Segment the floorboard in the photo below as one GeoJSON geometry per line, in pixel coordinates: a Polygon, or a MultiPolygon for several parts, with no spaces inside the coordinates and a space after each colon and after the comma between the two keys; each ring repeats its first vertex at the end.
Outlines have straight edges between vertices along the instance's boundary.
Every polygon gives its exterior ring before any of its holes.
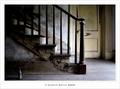
{"type": "Polygon", "coordinates": [[[46,75],[48,74],[24,74],[23,72],[23,80],[115,80],[115,63],[113,62],[108,61],[100,59],[85,59],[85,64],[87,64],[87,73],[85,75],[69,74],[68,75],[63,73],[62,75],[54,74],[46,75]]]}

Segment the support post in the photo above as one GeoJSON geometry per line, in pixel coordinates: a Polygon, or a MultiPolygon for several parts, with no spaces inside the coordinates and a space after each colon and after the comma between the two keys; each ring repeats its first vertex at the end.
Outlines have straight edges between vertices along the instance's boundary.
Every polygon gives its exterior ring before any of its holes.
{"type": "Polygon", "coordinates": [[[75,64],[77,64],[77,20],[75,20],[75,64]]]}
{"type": "Polygon", "coordinates": [[[84,64],[84,21],[83,23],[84,19],[81,19],[80,22],[80,56],[79,54],[80,58],[79,64],[84,64]]]}
{"type": "Polygon", "coordinates": [[[46,4],[46,44],[48,44],[48,6],[46,4]]]}
{"type": "Polygon", "coordinates": [[[53,44],[55,44],[55,7],[53,5],[53,44]]]}
{"type": "Polygon", "coordinates": [[[34,9],[32,5],[32,11],[31,22],[31,35],[35,34],[34,33],[34,32],[33,29],[34,31],[33,26],[33,22],[34,18],[33,14],[34,12],[33,11],[34,9]]]}
{"type": "Polygon", "coordinates": [[[86,74],[86,65],[84,63],[84,21],[83,23],[84,19],[82,17],[80,20],[80,53],[79,58],[80,60],[76,67],[76,71],[74,71],[78,74],[86,74]]]}
{"type": "MultiPolygon", "coordinates": [[[[67,42],[67,54],[70,54],[70,16],[68,14],[68,29],[67,42]]],[[[68,11],[70,14],[70,5],[68,5],[68,11]]]]}
{"type": "Polygon", "coordinates": [[[41,8],[39,4],[38,9],[39,10],[38,12],[39,16],[38,14],[38,34],[40,37],[41,33],[41,8]]]}
{"type": "Polygon", "coordinates": [[[63,52],[62,47],[62,11],[60,9],[60,54],[64,53],[63,52]]]}

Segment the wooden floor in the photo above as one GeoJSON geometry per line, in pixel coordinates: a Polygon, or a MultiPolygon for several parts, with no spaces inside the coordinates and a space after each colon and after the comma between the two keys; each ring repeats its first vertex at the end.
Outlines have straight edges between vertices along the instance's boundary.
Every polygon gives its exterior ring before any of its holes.
{"type": "Polygon", "coordinates": [[[85,62],[86,65],[87,63],[87,73],[84,75],[68,74],[64,73],[66,74],[63,73],[59,75],[57,74],[48,74],[50,75],[45,74],[41,74],[35,73],[32,74],[23,72],[23,80],[115,80],[115,63],[113,62],[107,61],[100,59],[102,60],[98,59],[86,59],[85,62]]]}

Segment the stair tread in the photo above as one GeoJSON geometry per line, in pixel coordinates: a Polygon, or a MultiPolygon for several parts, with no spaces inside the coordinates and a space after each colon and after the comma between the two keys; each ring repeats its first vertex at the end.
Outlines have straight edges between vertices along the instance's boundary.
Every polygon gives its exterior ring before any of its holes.
{"type": "MultiPolygon", "coordinates": [[[[18,19],[19,16],[19,20],[24,22],[25,20],[26,19],[26,23],[30,25],[32,15],[31,14],[27,14],[25,19],[25,16],[23,15],[15,16],[14,14],[13,17],[14,19],[18,19]]],[[[32,13],[34,17],[35,18],[41,16],[37,13],[32,13]]],[[[38,24],[34,21],[33,20],[33,25],[37,26],[38,24]]]]}
{"type": "Polygon", "coordinates": [[[68,54],[54,54],[51,56],[56,57],[70,57],[72,55],[68,54]]]}
{"type": "Polygon", "coordinates": [[[55,47],[57,45],[55,44],[38,44],[37,42],[36,46],[39,47],[46,47],[44,48],[48,47],[47,48],[51,47],[55,47]]]}
{"type": "MultiPolygon", "coordinates": [[[[12,27],[19,29],[17,28],[22,29],[24,30],[26,28],[32,29],[31,25],[30,27],[29,25],[30,24],[26,25],[13,25],[12,27]]],[[[33,26],[33,30],[39,31],[38,30],[38,29],[34,27],[33,26]]]]}
{"type": "Polygon", "coordinates": [[[14,31],[16,30],[12,31],[18,34],[17,35],[28,38],[35,38],[44,37],[46,36],[40,35],[27,35],[23,33],[25,32],[14,31]]]}
{"type": "Polygon", "coordinates": [[[69,63],[70,66],[76,66],[78,64],[73,63],[69,63]]]}
{"type": "Polygon", "coordinates": [[[26,37],[33,38],[44,37],[46,36],[40,35],[23,35],[26,37]]]}
{"type": "MultiPolygon", "coordinates": [[[[46,36],[39,34],[41,35],[28,35],[24,33],[24,28],[22,32],[20,28],[20,30],[14,29],[15,30],[11,30],[16,33],[20,36],[32,38],[44,37],[46,36]]],[[[21,26],[21,28],[22,28],[22,27],[21,26]]]]}
{"type": "MultiPolygon", "coordinates": [[[[25,27],[28,28],[32,29],[32,27],[28,26],[20,25],[14,25],[11,27],[15,29],[14,33],[15,31],[18,32],[22,30],[23,31],[25,31],[25,27]],[[18,31],[16,31],[16,30],[17,30],[18,31]]],[[[45,37],[45,35],[40,35],[42,34],[38,35],[30,35],[21,34],[22,36],[25,35],[25,37],[28,37],[35,36],[32,38],[37,37],[45,37]]],[[[38,29],[33,28],[33,29],[37,31],[38,29]]]]}
{"type": "Polygon", "coordinates": [[[31,17],[34,16],[34,18],[38,17],[37,18],[41,15],[38,13],[32,12],[34,13],[27,15],[31,17]]]}

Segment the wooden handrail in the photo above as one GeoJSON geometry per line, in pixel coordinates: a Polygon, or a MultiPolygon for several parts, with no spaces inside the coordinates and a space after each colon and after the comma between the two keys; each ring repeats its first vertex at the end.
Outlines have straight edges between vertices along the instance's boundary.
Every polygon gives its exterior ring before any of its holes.
{"type": "Polygon", "coordinates": [[[84,21],[86,19],[82,18],[78,18],[73,15],[62,8],[57,5],[52,5],[57,8],[69,16],[76,20],[80,21],[84,21]]]}
{"type": "MultiPolygon", "coordinates": [[[[80,54],[79,54],[79,58],[81,59],[79,60],[79,64],[84,64],[84,35],[83,34],[84,34],[84,27],[83,27],[84,26],[84,21],[85,19],[82,18],[78,18],[78,10],[76,10],[77,11],[77,17],[76,17],[70,13],[70,11],[67,11],[57,5],[53,5],[53,7],[55,7],[60,10],[61,13],[61,12],[65,14],[68,16],[68,32],[69,32],[69,19],[70,17],[73,18],[75,20],[75,61],[74,62],[75,62],[75,64],[77,64],[77,39],[78,37],[77,37],[77,21],[79,21],[80,22],[80,30],[82,31],[80,32],[80,54]]],[[[69,35],[68,35],[68,47],[67,48],[68,48],[68,52],[67,52],[69,54],[69,35]]],[[[60,46],[62,51],[62,43],[60,42],[61,43],[61,46],[60,46]]],[[[69,33],[68,33],[69,34],[69,33]]],[[[61,37],[62,38],[62,37],[61,37]]]]}

